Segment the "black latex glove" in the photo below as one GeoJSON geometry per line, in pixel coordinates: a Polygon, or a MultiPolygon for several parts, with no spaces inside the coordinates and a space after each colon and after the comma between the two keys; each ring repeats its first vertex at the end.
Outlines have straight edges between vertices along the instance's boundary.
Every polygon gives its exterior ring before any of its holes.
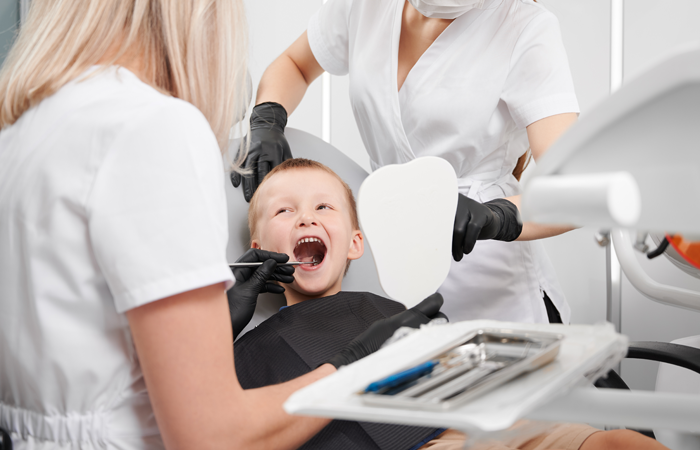
{"type": "Polygon", "coordinates": [[[252,318],[257,302],[258,294],[267,292],[281,294],[286,290],[282,287],[270,281],[274,280],[284,283],[290,283],[294,281],[294,266],[278,266],[277,263],[283,263],[289,261],[289,255],[255,249],[249,249],[235,262],[263,262],[263,265],[249,268],[240,267],[231,269],[236,280],[235,284],[227,293],[234,339],[242,331],[252,318]]]}
{"type": "Polygon", "coordinates": [[[455,261],[460,261],[464,255],[471,252],[477,240],[491,239],[505,241],[514,241],[522,231],[522,224],[517,207],[511,202],[505,199],[496,199],[482,204],[459,193],[458,203],[453,232],[452,254],[455,261]]]}
{"type": "Polygon", "coordinates": [[[13,446],[10,435],[5,430],[1,429],[0,430],[0,450],[12,450],[13,446]]]}
{"type": "Polygon", "coordinates": [[[430,296],[414,307],[390,317],[376,321],[370,327],[348,344],[348,346],[326,362],[338,368],[352,363],[378,350],[385,341],[391,337],[398,328],[405,326],[416,328],[427,323],[437,316],[444,317],[439,311],[443,303],[443,297],[438,293],[430,296]]]}
{"type": "Polygon", "coordinates": [[[293,157],[284,132],[287,121],[287,113],[282,105],[272,102],[267,102],[255,106],[252,111],[250,121],[250,148],[246,159],[243,164],[243,168],[250,169],[253,173],[243,176],[235,172],[231,173],[231,180],[234,187],[238,187],[242,180],[244,198],[249,203],[259,185],[270,170],[284,161],[293,157]]]}

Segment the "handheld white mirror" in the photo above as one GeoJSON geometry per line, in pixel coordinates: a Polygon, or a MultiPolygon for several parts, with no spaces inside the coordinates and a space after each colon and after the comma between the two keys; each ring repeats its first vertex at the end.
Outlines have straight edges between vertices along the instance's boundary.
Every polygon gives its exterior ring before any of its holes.
{"type": "Polygon", "coordinates": [[[451,263],[451,243],[458,196],[456,175],[451,165],[440,157],[422,157],[405,164],[385,166],[370,174],[361,185],[358,196],[358,217],[365,239],[373,254],[381,286],[390,297],[410,308],[437,291],[447,276],[451,263]]]}

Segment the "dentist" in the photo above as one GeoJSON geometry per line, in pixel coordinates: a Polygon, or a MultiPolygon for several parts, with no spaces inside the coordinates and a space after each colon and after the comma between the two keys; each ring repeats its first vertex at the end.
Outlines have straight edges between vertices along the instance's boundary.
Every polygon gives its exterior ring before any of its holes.
{"type": "MultiPolygon", "coordinates": [[[[325,364],[294,380],[260,389],[242,390],[235,374],[232,325],[225,291],[234,283],[225,255],[228,234],[222,152],[227,146],[235,112],[245,109],[246,28],[243,0],[33,0],[28,18],[0,72],[0,440],[10,435],[16,449],[295,449],[325,426],[330,420],[287,415],[281,406],[291,393],[374,351],[401,325],[418,326],[436,313],[443,300],[435,295],[415,308],[376,322],[325,364]]],[[[237,274],[232,296],[249,304],[272,278],[290,283],[292,274],[275,265],[289,256],[261,251],[242,257],[266,262],[255,273],[237,274]]]]}
{"type": "Polygon", "coordinates": [[[354,115],[373,169],[427,155],[442,157],[452,164],[459,179],[459,199],[453,236],[453,265],[447,280],[439,290],[446,299],[443,310],[452,321],[483,318],[525,322],[569,322],[570,310],[539,239],[563,233],[569,229],[520,222],[517,207],[520,197],[519,178],[530,154],[537,160],[576,119],[579,109],[556,17],[532,0],[329,0],[309,21],[308,29],[268,67],[260,82],[251,121],[251,150],[244,165],[253,172],[250,176],[232,175],[234,187],[242,183],[246,199],[250,198],[267,171],[292,155],[284,134],[287,117],[298,106],[309,84],[324,72],[350,76],[350,96],[354,115]]]}

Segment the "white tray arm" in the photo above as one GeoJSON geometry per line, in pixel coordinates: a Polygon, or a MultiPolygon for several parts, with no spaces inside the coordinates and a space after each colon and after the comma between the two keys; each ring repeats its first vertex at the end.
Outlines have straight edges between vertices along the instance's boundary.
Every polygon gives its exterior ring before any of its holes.
{"type": "Polygon", "coordinates": [[[692,310],[695,311],[700,311],[700,292],[690,290],[662,284],[655,281],[646,273],[637,259],[632,245],[633,237],[629,230],[613,229],[611,235],[614,247],[622,269],[633,286],[644,295],[649,298],[660,303],[692,310]]]}

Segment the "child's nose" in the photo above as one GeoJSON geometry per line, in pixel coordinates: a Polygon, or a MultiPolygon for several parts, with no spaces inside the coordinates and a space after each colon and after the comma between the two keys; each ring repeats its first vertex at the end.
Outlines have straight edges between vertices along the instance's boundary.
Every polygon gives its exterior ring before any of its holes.
{"type": "Polygon", "coordinates": [[[298,226],[302,227],[309,226],[316,226],[318,225],[317,220],[315,216],[312,212],[308,211],[305,211],[300,215],[298,223],[298,226]]]}

